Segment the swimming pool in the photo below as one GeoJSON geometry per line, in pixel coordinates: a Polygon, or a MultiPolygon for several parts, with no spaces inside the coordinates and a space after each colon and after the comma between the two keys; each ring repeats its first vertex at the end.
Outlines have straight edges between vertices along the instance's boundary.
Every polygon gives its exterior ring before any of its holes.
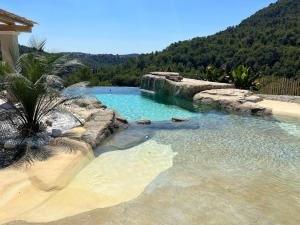
{"type": "Polygon", "coordinates": [[[144,117],[149,109],[148,104],[155,109],[161,110],[153,123],[147,126],[130,123],[129,128],[118,133],[94,150],[94,159],[76,175],[69,185],[39,206],[24,215],[27,220],[36,224],[59,224],[72,225],[93,224],[106,225],[110,224],[135,225],[197,225],[201,224],[214,225],[300,225],[300,121],[289,119],[280,120],[269,117],[244,116],[199,108],[187,102],[174,99],[163,99],[145,95],[135,88],[89,88],[75,91],[85,95],[97,96],[110,107],[114,106],[123,115],[127,114],[131,120],[144,117]],[[173,123],[168,119],[175,114],[192,118],[188,122],[173,123]],[[133,108],[122,111],[121,102],[128,104],[135,103],[133,108]],[[39,215],[47,215],[43,223],[39,223],[39,215]],[[164,109],[168,113],[168,117],[163,117],[164,109]],[[135,111],[136,107],[142,107],[142,110],[135,111]],[[169,107],[177,109],[172,111],[169,107]]]}
{"type": "Polygon", "coordinates": [[[73,94],[81,91],[83,95],[91,95],[97,98],[101,102],[111,108],[117,111],[120,115],[124,117],[130,121],[135,121],[145,119],[153,121],[165,121],[170,120],[175,117],[176,118],[191,118],[199,115],[197,112],[200,110],[190,102],[185,100],[166,97],[156,96],[150,92],[141,90],[137,88],[131,87],[96,87],[92,88],[84,89],[79,89],[73,90],[73,94]]]}

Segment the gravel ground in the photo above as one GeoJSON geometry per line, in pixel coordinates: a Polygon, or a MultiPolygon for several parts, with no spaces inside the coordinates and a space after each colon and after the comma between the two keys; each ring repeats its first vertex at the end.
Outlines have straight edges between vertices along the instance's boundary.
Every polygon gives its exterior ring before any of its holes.
{"type": "Polygon", "coordinates": [[[287,102],[296,103],[300,104],[300,96],[295,96],[279,95],[269,95],[259,94],[257,95],[267,100],[271,100],[287,102]]]}

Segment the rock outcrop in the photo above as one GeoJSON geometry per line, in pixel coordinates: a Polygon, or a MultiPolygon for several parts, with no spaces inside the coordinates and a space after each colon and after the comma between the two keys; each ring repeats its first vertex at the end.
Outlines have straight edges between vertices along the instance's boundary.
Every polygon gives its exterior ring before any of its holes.
{"type": "Polygon", "coordinates": [[[77,99],[67,105],[69,111],[80,120],[82,124],[82,128],[77,128],[75,133],[73,129],[63,135],[70,137],[70,136],[83,141],[89,144],[93,147],[95,147],[102,143],[107,137],[114,133],[116,129],[124,129],[128,127],[124,119],[120,119],[120,117],[116,115],[115,111],[108,109],[101,104],[97,99],[93,98],[86,98],[82,99],[77,99]]]}
{"type": "Polygon", "coordinates": [[[85,123],[84,127],[86,130],[82,135],[81,139],[88,143],[92,146],[95,147],[100,144],[101,144],[102,141],[113,133],[114,133],[115,112],[112,110],[100,110],[99,112],[95,113],[91,116],[90,120],[85,123]]]}
{"type": "Polygon", "coordinates": [[[183,79],[182,75],[181,77],[179,73],[173,72],[151,72],[150,74],[152,75],[165,77],[168,81],[169,80],[176,82],[181,82],[183,79]]]}
{"type": "Polygon", "coordinates": [[[183,78],[181,82],[177,82],[167,79],[168,73],[159,73],[155,72],[153,76],[153,74],[144,75],[141,80],[141,88],[144,89],[156,92],[158,94],[167,95],[192,100],[194,95],[202,91],[214,89],[222,89],[233,88],[232,84],[219,83],[183,78]]]}
{"type": "Polygon", "coordinates": [[[256,103],[263,99],[255,95],[251,92],[246,90],[232,89],[215,89],[211,90],[203,91],[195,95],[193,99],[195,103],[212,105],[219,107],[228,111],[233,111],[251,114],[260,115],[270,115],[272,111],[256,103]]]}
{"type": "Polygon", "coordinates": [[[235,89],[233,84],[220,83],[198,80],[184,78],[181,80],[176,80],[168,79],[169,76],[176,77],[181,76],[177,73],[165,72],[154,72],[143,76],[141,80],[141,88],[148,90],[153,91],[157,94],[188,99],[188,100],[192,100],[196,103],[201,104],[205,104],[219,107],[228,111],[234,111],[248,114],[263,115],[271,115],[273,111],[256,103],[263,100],[262,98],[246,90],[235,89]]]}
{"type": "Polygon", "coordinates": [[[4,119],[1,124],[0,141],[0,167],[4,168],[16,162],[20,157],[25,159],[21,160],[21,162],[26,164],[26,157],[33,161],[45,158],[43,154],[36,153],[35,149],[41,152],[40,149],[47,145],[51,140],[62,137],[70,138],[87,144],[94,148],[101,143],[105,139],[116,131],[127,128],[127,121],[118,116],[116,119],[116,113],[100,103],[96,98],[83,98],[81,99],[75,99],[68,102],[61,106],[61,109],[53,111],[53,112],[45,117],[42,121],[46,129],[34,136],[30,137],[24,139],[10,122],[4,119]],[[25,153],[24,149],[28,149],[25,158],[21,154],[25,153]]]}

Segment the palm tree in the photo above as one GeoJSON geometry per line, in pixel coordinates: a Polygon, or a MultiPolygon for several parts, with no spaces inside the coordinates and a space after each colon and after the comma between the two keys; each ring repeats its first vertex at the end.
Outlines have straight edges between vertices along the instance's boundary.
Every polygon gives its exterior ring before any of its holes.
{"type": "MultiPolygon", "coordinates": [[[[45,79],[52,67],[51,66],[55,59],[51,57],[50,58],[42,54],[42,48],[37,47],[35,52],[22,55],[18,60],[16,64],[16,68],[14,72],[7,75],[7,81],[5,87],[8,94],[2,94],[1,98],[5,100],[11,107],[2,110],[2,113],[5,113],[7,119],[11,121],[13,125],[17,127],[22,134],[27,137],[43,130],[45,127],[42,123],[43,118],[56,109],[68,99],[60,97],[58,92],[48,89],[46,84],[45,79]],[[15,102],[11,102],[13,98],[15,102]]],[[[43,42],[40,46],[44,46],[43,42]]]]}

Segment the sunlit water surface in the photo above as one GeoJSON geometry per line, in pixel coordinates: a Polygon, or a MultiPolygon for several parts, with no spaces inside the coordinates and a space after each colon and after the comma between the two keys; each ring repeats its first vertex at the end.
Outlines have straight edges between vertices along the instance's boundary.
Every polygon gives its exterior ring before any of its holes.
{"type": "MultiPolygon", "coordinates": [[[[300,223],[300,122],[291,120],[282,121],[269,118],[251,117],[230,114],[214,111],[190,112],[193,117],[191,121],[185,123],[173,124],[169,122],[156,122],[149,126],[140,126],[132,124],[129,129],[118,134],[96,150],[96,155],[100,156],[106,152],[112,152],[117,150],[126,151],[132,147],[151,140],[161,145],[170,146],[175,155],[172,167],[158,175],[137,198],[112,207],[86,212],[70,218],[61,220],[50,224],[69,224],[78,225],[84,222],[88,224],[173,225],[211,225],[296,225],[300,223]]],[[[148,172],[136,170],[134,176],[143,176],[148,172]]],[[[103,96],[99,96],[100,100],[106,101],[103,96]]],[[[126,100],[126,105],[131,103],[126,100]]],[[[118,100],[122,103],[122,97],[118,100]]]]}
{"type": "Polygon", "coordinates": [[[135,121],[145,119],[153,121],[160,121],[169,120],[174,117],[179,118],[188,118],[193,117],[198,115],[195,111],[194,106],[189,102],[184,100],[165,97],[158,97],[149,92],[137,88],[125,87],[93,87],[95,88],[81,89],[72,89],[66,92],[70,94],[75,95],[77,94],[94,96],[105,105],[106,105],[110,108],[114,109],[122,116],[126,118],[130,121],[135,121]]]}

